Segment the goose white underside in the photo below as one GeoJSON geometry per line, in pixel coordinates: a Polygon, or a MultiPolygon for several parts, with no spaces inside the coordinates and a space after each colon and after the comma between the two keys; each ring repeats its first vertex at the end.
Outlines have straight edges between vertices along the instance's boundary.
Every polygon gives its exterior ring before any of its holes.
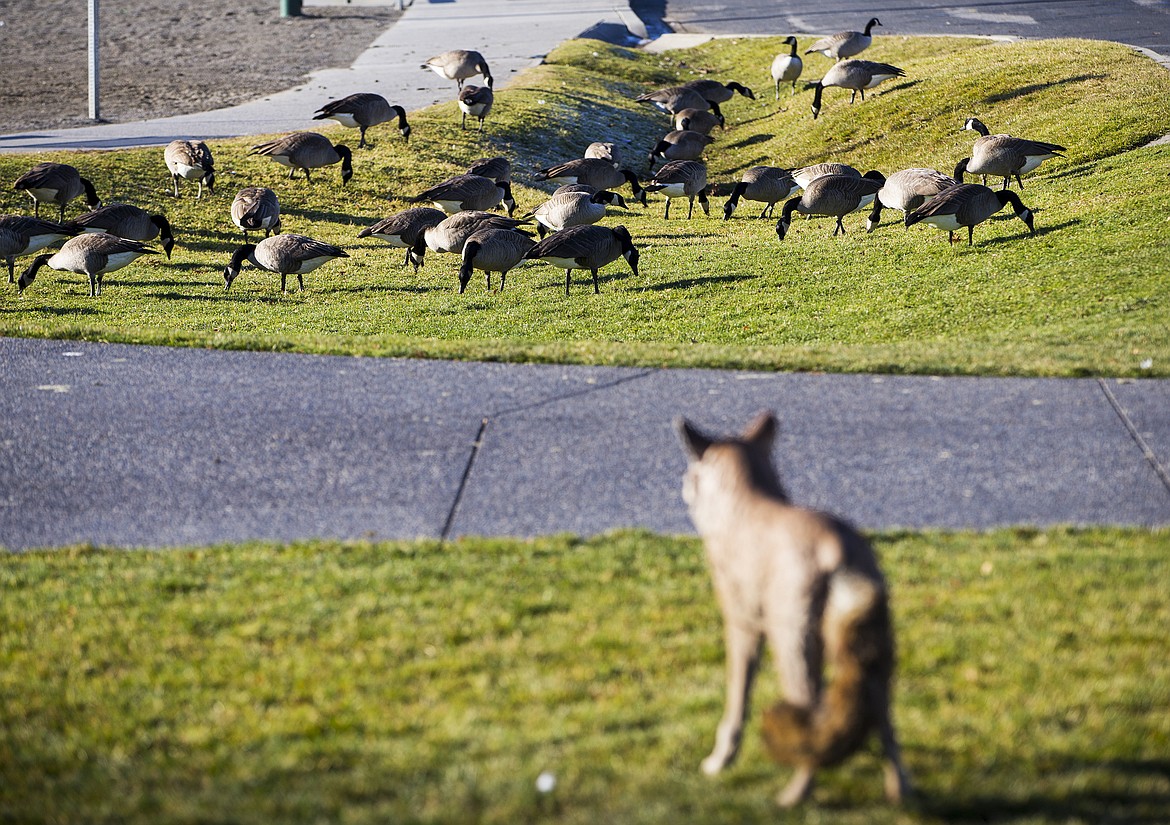
{"type": "Polygon", "coordinates": [[[487,106],[487,103],[475,104],[467,104],[461,101],[459,103],[459,107],[464,113],[475,116],[477,117],[483,113],[487,106]]]}
{"type": "Polygon", "coordinates": [[[314,270],[327,262],[334,260],[334,256],[326,255],[308,259],[302,262],[300,266],[287,272],[286,274],[294,275],[305,274],[314,270]]]}
{"type": "Polygon", "coordinates": [[[775,82],[795,80],[801,72],[803,67],[802,62],[789,56],[778,57],[774,62],[771,68],[771,76],[775,82]]]}
{"type": "Polygon", "coordinates": [[[176,174],[185,179],[192,180],[202,178],[206,173],[202,166],[193,166],[182,163],[175,163],[170,166],[172,174],[176,174]]]}
{"type": "Polygon", "coordinates": [[[437,208],[449,215],[451,215],[462,211],[462,201],[446,200],[436,200],[432,202],[437,208]]]}
{"type": "Polygon", "coordinates": [[[941,230],[951,232],[955,231],[963,227],[959,222],[956,215],[950,214],[940,214],[931,216],[924,218],[922,222],[941,230]]]}
{"type": "Polygon", "coordinates": [[[667,184],[657,191],[669,198],[689,197],[685,191],[685,184],[679,183],[677,184],[667,184]]]}
{"type": "Polygon", "coordinates": [[[399,234],[392,235],[388,234],[374,233],[371,235],[395,247],[404,248],[412,245],[403,241],[402,236],[399,234]]]}
{"type": "Polygon", "coordinates": [[[46,188],[25,189],[29,196],[38,201],[53,201],[57,196],[59,190],[46,188]]]}
{"type": "Polygon", "coordinates": [[[549,257],[544,257],[542,260],[560,269],[579,269],[584,267],[573,258],[549,257]]]}
{"type": "Polygon", "coordinates": [[[886,74],[874,75],[872,79],[863,87],[866,89],[872,89],[884,81],[900,76],[896,74],[888,73],[886,74]]]}
{"type": "MultiPolygon", "coordinates": [[[[102,272],[107,273],[115,271],[129,264],[139,257],[143,253],[135,252],[124,252],[107,255],[107,263],[102,272]]],[[[59,271],[70,271],[78,274],[89,275],[83,267],[69,265],[67,259],[62,259],[60,252],[48,260],[48,266],[59,271]]]]}
{"type": "Polygon", "coordinates": [[[284,167],[292,169],[297,168],[291,161],[289,157],[285,155],[278,155],[274,154],[272,155],[268,155],[268,157],[284,167]]]}
{"type": "Polygon", "coordinates": [[[348,128],[359,128],[359,125],[352,114],[348,113],[336,113],[338,114],[329,115],[327,119],[332,119],[344,126],[348,128]]]}
{"type": "Polygon", "coordinates": [[[27,254],[38,251],[47,247],[68,236],[62,234],[52,233],[30,236],[28,244],[23,253],[27,254]]]}
{"type": "Polygon", "coordinates": [[[872,204],[876,196],[876,193],[865,196],[863,196],[857,208],[852,211],[857,211],[866,207],[872,204]]]}
{"type": "Polygon", "coordinates": [[[1037,168],[1044,161],[1051,158],[1056,157],[1056,155],[1049,153],[1038,155],[1030,155],[1026,156],[1025,163],[1017,172],[1017,174],[1023,174],[1031,171],[1037,168]]]}

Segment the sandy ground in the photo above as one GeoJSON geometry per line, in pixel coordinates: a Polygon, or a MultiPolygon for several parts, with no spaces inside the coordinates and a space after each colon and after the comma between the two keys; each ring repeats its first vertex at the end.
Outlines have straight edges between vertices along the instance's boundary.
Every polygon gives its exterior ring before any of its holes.
{"type": "MultiPolygon", "coordinates": [[[[396,6],[306,7],[302,17],[281,19],[279,0],[104,0],[100,3],[101,119],[120,122],[207,110],[238,103],[298,85],[309,71],[349,65],[399,15],[396,6]]],[[[88,125],[87,0],[0,0],[0,134],[45,128],[88,125]]]]}

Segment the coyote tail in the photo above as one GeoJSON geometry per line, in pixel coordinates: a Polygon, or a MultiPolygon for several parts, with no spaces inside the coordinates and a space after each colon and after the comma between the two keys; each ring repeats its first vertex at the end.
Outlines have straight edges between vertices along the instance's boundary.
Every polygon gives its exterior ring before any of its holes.
{"type": "Polygon", "coordinates": [[[831,766],[844,760],[859,748],[875,725],[884,702],[893,668],[893,645],[887,601],[883,584],[853,572],[838,572],[831,576],[821,627],[827,660],[831,669],[831,681],[817,703],[809,709],[781,701],[764,711],[763,728],[766,747],[773,759],[780,763],[799,766],[831,766]]]}

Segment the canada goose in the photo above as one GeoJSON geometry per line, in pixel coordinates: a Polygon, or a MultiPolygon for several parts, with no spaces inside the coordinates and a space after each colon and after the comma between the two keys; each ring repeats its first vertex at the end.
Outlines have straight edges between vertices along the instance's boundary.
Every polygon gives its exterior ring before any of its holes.
{"type": "Polygon", "coordinates": [[[174,197],[179,198],[178,182],[181,179],[198,181],[197,200],[201,198],[203,185],[207,186],[209,193],[214,194],[215,173],[212,153],[204,141],[174,140],[164,148],[164,160],[171,174],[174,186],[174,197]]]}
{"type": "Polygon", "coordinates": [[[965,173],[981,175],[985,184],[988,176],[1004,178],[1004,190],[1008,187],[1011,177],[1015,177],[1022,190],[1021,175],[1037,168],[1043,161],[1055,157],[1063,157],[1060,152],[1067,151],[1065,147],[1055,144],[1013,137],[1006,134],[990,135],[987,127],[976,118],[969,118],[962,129],[977,131],[980,135],[973,144],[971,157],[962,160],[956,167],[954,177],[961,182],[965,173]]]}
{"type": "Polygon", "coordinates": [[[39,207],[41,202],[52,202],[59,206],[59,222],[63,222],[66,204],[84,193],[88,205],[91,209],[100,206],[101,202],[92,183],[81,175],[75,167],[58,163],[39,163],[15,181],[14,187],[15,191],[24,191],[34,202],[34,216],[39,218],[39,207]]]}
{"type": "Polygon", "coordinates": [[[79,217],[75,221],[84,231],[92,233],[106,233],[127,239],[144,242],[159,238],[168,260],[175,243],[171,226],[167,218],[161,214],[152,215],[138,207],[128,204],[116,203],[100,207],[79,217]]]}
{"type": "Polygon", "coordinates": [[[673,86],[644,94],[636,98],[636,102],[647,103],[672,116],[678,112],[688,108],[693,108],[703,110],[712,110],[717,116],[722,117],[718,104],[710,101],[696,89],[688,86],[673,86]]]}
{"type": "Polygon", "coordinates": [[[973,227],[986,220],[1006,206],[1011,205],[1015,211],[1015,215],[1023,221],[1031,234],[1035,234],[1032,211],[1024,205],[1017,194],[1008,190],[995,191],[978,184],[957,184],[944,190],[916,209],[905,214],[905,225],[909,227],[921,221],[942,230],[948,231],[949,243],[954,244],[954,231],[963,226],[968,227],[969,245],[973,244],[973,227]]]}
{"type": "Polygon", "coordinates": [[[708,145],[715,141],[710,136],[699,132],[688,130],[675,130],[666,134],[655,146],[649,154],[649,163],[652,167],[656,158],[664,161],[679,160],[699,160],[708,145]]]}
{"type": "Polygon", "coordinates": [[[486,211],[503,202],[507,210],[507,214],[511,216],[515,209],[515,202],[512,196],[511,187],[508,181],[496,181],[479,175],[463,174],[442,182],[413,198],[413,203],[430,201],[449,215],[460,211],[469,210],[486,211]]]}
{"type": "Polygon", "coordinates": [[[311,183],[310,170],[334,164],[340,162],[342,183],[347,185],[353,174],[351,149],[341,144],[333,144],[321,134],[312,132],[295,132],[275,140],[255,145],[249,153],[269,157],[290,170],[288,177],[292,179],[297,169],[304,169],[306,181],[311,183]]]}
{"type": "Polygon", "coordinates": [[[956,180],[933,169],[923,168],[910,168],[893,173],[886,180],[873,202],[873,209],[867,221],[867,231],[871,232],[879,225],[882,207],[896,209],[904,213],[912,211],[945,189],[957,184],[956,180]]]}
{"type": "Polygon", "coordinates": [[[245,187],[238,192],[233,201],[230,211],[232,220],[243,232],[245,243],[249,231],[265,230],[265,237],[280,233],[282,225],[281,221],[279,200],[274,190],[264,187],[245,187]]]}
{"type": "Polygon", "coordinates": [[[19,289],[22,293],[35,279],[37,271],[46,264],[52,269],[86,275],[90,285],[90,297],[100,297],[104,275],[122,268],[144,254],[157,254],[155,250],[139,242],[104,233],[83,233],[66,241],[58,252],[52,255],[43,254],[36,257],[17,281],[19,289]]]}
{"type": "Polygon", "coordinates": [[[420,68],[432,70],[445,79],[457,81],[458,88],[462,89],[466,78],[482,75],[487,86],[492,87],[493,79],[487,64],[482,55],[478,51],[460,50],[451,50],[430,58],[420,68]]]}
{"type": "Polygon", "coordinates": [[[414,207],[398,213],[361,230],[358,234],[358,238],[371,237],[379,238],[394,247],[407,249],[406,258],[403,264],[412,263],[416,273],[424,261],[426,246],[424,238],[425,229],[439,225],[447,216],[440,210],[428,207],[414,207]]]}
{"type": "Polygon", "coordinates": [[[619,168],[621,164],[621,157],[619,148],[613,142],[593,142],[586,147],[583,156],[585,158],[594,158],[606,160],[612,163],[615,168],[619,168]]]}
{"type": "Polygon", "coordinates": [[[488,178],[496,182],[511,181],[512,163],[507,158],[500,156],[485,158],[474,161],[467,169],[467,174],[477,175],[488,178]]]}
{"type": "Polygon", "coordinates": [[[692,217],[694,203],[697,195],[701,207],[706,215],[710,215],[709,204],[705,192],[707,181],[707,168],[702,162],[689,160],[667,162],[659,171],[644,187],[647,191],[660,192],[667,197],[664,219],[669,219],[670,202],[673,198],[684,197],[689,198],[688,219],[692,217]]]}
{"type": "Polygon", "coordinates": [[[723,218],[729,219],[736,208],[740,198],[764,203],[765,207],[759,217],[771,217],[776,203],[789,197],[800,188],[790,172],[781,168],[766,166],[756,166],[746,170],[740,182],[737,183],[725,205],[723,218]]]}
{"type": "Polygon", "coordinates": [[[797,54],[797,39],[793,36],[787,36],[783,42],[791,47],[790,54],[780,53],[774,59],[771,66],[770,73],[775,85],[775,97],[779,101],[779,87],[782,82],[792,82],[792,95],[796,94],[796,83],[803,71],[803,61],[797,54]]]}
{"type": "Polygon", "coordinates": [[[821,109],[822,95],[824,87],[837,87],[851,90],[851,105],[855,100],[859,91],[864,102],[864,90],[873,88],[888,79],[905,76],[904,70],[888,64],[862,60],[844,60],[831,67],[821,80],[812,85],[815,90],[812,108],[814,120],[818,117],[821,109]]]}
{"type": "Polygon", "coordinates": [[[556,232],[572,226],[594,224],[605,216],[607,204],[615,204],[624,209],[628,208],[623,198],[617,193],[604,190],[590,193],[579,192],[555,194],[542,204],[528,216],[536,220],[539,238],[543,238],[548,231],[556,232]]]}
{"type": "Polygon", "coordinates": [[[467,238],[480,228],[518,229],[526,221],[478,210],[471,210],[458,212],[445,218],[440,223],[422,230],[425,246],[437,253],[452,253],[461,254],[467,238]]]}
{"type": "Polygon", "coordinates": [[[839,61],[858,54],[870,46],[872,42],[871,31],[875,25],[882,25],[877,18],[871,18],[866,25],[863,32],[851,31],[842,31],[818,40],[806,50],[805,54],[819,52],[830,58],[839,61]]]}
{"type": "Polygon", "coordinates": [[[737,82],[732,81],[725,84],[709,79],[702,79],[684,83],[681,87],[695,90],[712,106],[730,101],[736,93],[753,100],[756,99],[753,90],[737,82]]]}
{"type": "Polygon", "coordinates": [[[479,131],[483,130],[484,120],[491,110],[494,100],[493,90],[487,86],[467,85],[460,90],[457,99],[459,107],[462,113],[462,128],[466,129],[466,118],[469,114],[479,119],[479,131]]]}
{"type": "Polygon", "coordinates": [[[522,260],[535,243],[527,234],[511,229],[484,227],[478,229],[467,238],[462,250],[462,263],[459,273],[459,292],[463,294],[470,280],[474,268],[486,272],[486,289],[491,290],[490,277],[492,272],[500,272],[500,291],[504,289],[506,274],[522,260]]]}
{"type": "Polygon", "coordinates": [[[615,189],[628,182],[631,187],[633,198],[646,206],[646,196],[636,175],[628,169],[616,169],[607,160],[596,158],[579,158],[538,171],[535,180],[547,180],[562,184],[571,184],[578,183],[591,186],[598,190],[615,189]]]}
{"type": "Polygon", "coordinates": [[[237,248],[223,273],[226,293],[239,273],[244,262],[248,261],[260,268],[279,273],[281,277],[281,292],[285,294],[287,277],[291,274],[296,274],[300,291],[304,290],[303,275],[334,259],[348,257],[348,253],[336,246],[302,235],[290,233],[268,237],[255,244],[247,243],[237,248]]]}
{"type": "Polygon", "coordinates": [[[859,178],[847,175],[823,175],[814,179],[805,187],[802,195],[788,200],[782,210],[782,215],[776,227],[777,236],[782,241],[790,228],[793,211],[808,215],[823,215],[837,218],[833,234],[846,233],[842,220],[845,215],[863,208],[872,202],[886,180],[879,172],[871,171],[859,178]]]}
{"type": "Polygon", "coordinates": [[[17,257],[36,252],[61,240],[78,235],[82,229],[74,223],[64,224],[36,217],[20,216],[0,216],[0,255],[7,264],[9,272],[9,283],[15,283],[14,266],[17,257]]]}
{"type": "Polygon", "coordinates": [[[791,174],[798,185],[802,188],[806,188],[809,182],[817,177],[828,174],[839,175],[846,175],[858,178],[862,177],[862,172],[847,164],[832,162],[825,162],[791,170],[791,174]]]}
{"type": "Polygon", "coordinates": [[[570,193],[583,193],[591,195],[599,191],[597,188],[586,184],[566,184],[559,187],[553,191],[550,197],[554,197],[558,195],[570,193]]]}
{"type": "Polygon", "coordinates": [[[595,294],[599,293],[598,270],[621,257],[626,259],[635,277],[638,273],[639,254],[627,229],[621,225],[609,228],[592,225],[572,227],[553,234],[542,240],[526,253],[526,259],[539,259],[566,270],[565,289],[568,297],[572,272],[575,268],[591,270],[595,294]]]}
{"type": "Polygon", "coordinates": [[[707,135],[717,126],[725,129],[725,121],[722,115],[717,115],[710,111],[704,109],[686,108],[674,114],[675,129],[696,131],[707,135]]]}
{"type": "Polygon", "coordinates": [[[397,115],[400,134],[408,141],[412,130],[407,121],[406,113],[403,107],[389,104],[387,100],[380,95],[372,93],[356,93],[327,103],[319,109],[312,119],[317,120],[332,119],[348,128],[356,128],[360,129],[359,149],[367,146],[365,136],[368,128],[388,121],[397,115]]]}

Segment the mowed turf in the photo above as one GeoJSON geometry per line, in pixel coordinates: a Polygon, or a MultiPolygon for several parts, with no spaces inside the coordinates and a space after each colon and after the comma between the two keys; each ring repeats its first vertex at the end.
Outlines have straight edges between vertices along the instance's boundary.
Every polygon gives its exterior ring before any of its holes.
{"type": "MultiPolygon", "coordinates": [[[[500,93],[484,134],[460,130],[453,102],[413,114],[414,137],[406,145],[391,124],[370,131],[377,147],[356,152],[354,180],[342,189],[336,167],[316,172],[313,185],[285,179],[283,167],[246,153],[257,138],[213,142],[220,177],[216,195],[195,202],[190,185],[176,202],[158,148],[118,152],[0,156],[0,212],[26,213],[30,205],[9,183],[37,160],[67,161],[95,182],[105,201],[123,200],[166,213],[178,232],[174,259],[148,258],[108,277],[101,300],[90,300],[84,276],[44,271],[20,299],[13,287],[0,292],[0,334],[318,352],[617,364],[1031,375],[1170,375],[1168,211],[1163,195],[1170,147],[1140,148],[1170,130],[1170,75],[1146,57],[1120,45],[1075,40],[998,43],[972,39],[879,37],[865,57],[899,64],[907,73],[849,106],[847,91],[828,89],[820,120],[811,120],[811,91],[774,100],[767,70],[780,39],[720,40],[692,49],[653,56],[592,41],[571,41],[500,93]],[[506,291],[486,291],[479,273],[466,294],[457,295],[456,256],[430,255],[418,277],[402,265],[402,251],[356,235],[364,226],[411,205],[408,198],[482,157],[503,154],[513,159],[521,210],[535,208],[552,186],[533,187],[534,170],[578,155],[594,139],[618,141],[630,167],[644,176],[647,150],[668,127],[667,118],[632,100],[642,91],[700,76],[736,80],[756,88],[757,102],[738,97],[723,106],[729,121],[707,153],[711,181],[725,192],[751,164],[792,167],[831,159],[888,173],[915,165],[951,172],[977,135],[959,130],[967,116],[979,116],[993,131],[1064,144],[1069,152],[1024,178],[1023,201],[1037,213],[1034,238],[1008,210],[975,230],[975,247],[947,244],[945,234],[924,226],[903,228],[895,211],[873,235],[864,233],[864,214],[848,217],[846,237],[831,238],[831,220],[797,221],[782,244],[754,204],[745,201],[731,221],[721,220],[723,197],[714,196],[712,218],[663,221],[663,198],[652,195],[650,208],[610,209],[605,225],[626,224],[643,254],[638,278],[619,262],[603,270],[601,296],[593,296],[587,273],[576,273],[572,296],[564,297],[564,272],[533,262],[512,272],[506,291]],[[353,256],[306,276],[306,292],[281,296],[276,275],[247,268],[226,295],[221,272],[241,238],[227,215],[233,193],[245,185],[271,185],[282,199],[285,229],[340,244],[353,256]]],[[[815,55],[806,58],[805,79],[819,78],[830,62],[815,55]]],[[[356,146],[355,132],[333,127],[328,135],[356,146]]]]}
{"type": "Polygon", "coordinates": [[[722,632],[699,542],[625,532],[593,539],[475,540],[440,543],[249,545],[158,553],[81,549],[0,557],[0,821],[119,823],[665,823],[1165,822],[1169,820],[1170,676],[1164,633],[1169,621],[1170,537],[1166,532],[1112,530],[878,535],[875,542],[890,580],[900,655],[894,714],[919,797],[902,810],[884,802],[876,746],[823,774],[810,803],[786,815],[771,805],[788,772],[767,762],[759,736],[759,709],[777,697],[776,677],[766,659],[739,762],[715,780],[700,774],[722,708],[722,632]],[[547,771],[557,780],[553,792],[538,793],[535,779],[547,771]]]}

